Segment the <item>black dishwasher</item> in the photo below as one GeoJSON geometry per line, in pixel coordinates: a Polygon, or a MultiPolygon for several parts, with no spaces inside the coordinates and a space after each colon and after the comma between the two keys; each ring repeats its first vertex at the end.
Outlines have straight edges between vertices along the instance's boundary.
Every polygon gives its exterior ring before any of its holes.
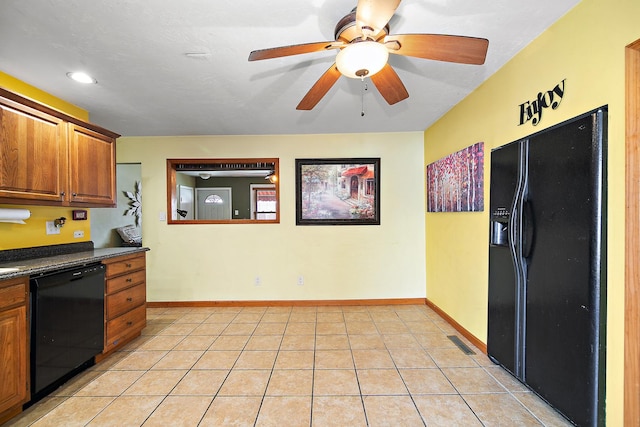
{"type": "Polygon", "coordinates": [[[31,303],[31,383],[32,403],[47,395],[70,377],[94,363],[94,356],[102,352],[104,343],[104,265],[96,263],[30,277],[31,303]]]}

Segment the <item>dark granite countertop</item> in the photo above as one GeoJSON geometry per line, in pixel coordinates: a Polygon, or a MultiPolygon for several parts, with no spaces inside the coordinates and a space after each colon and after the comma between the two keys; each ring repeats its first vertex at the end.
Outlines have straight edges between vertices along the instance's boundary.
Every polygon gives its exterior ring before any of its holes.
{"type": "Polygon", "coordinates": [[[92,249],[69,253],[65,253],[58,255],[51,255],[25,259],[16,259],[8,260],[0,258],[0,280],[10,279],[15,277],[30,276],[50,272],[55,270],[84,265],[97,262],[114,257],[141,252],[148,251],[150,248],[142,247],[116,247],[112,248],[92,249]],[[7,271],[3,272],[2,268],[17,268],[17,271],[7,271]]]}

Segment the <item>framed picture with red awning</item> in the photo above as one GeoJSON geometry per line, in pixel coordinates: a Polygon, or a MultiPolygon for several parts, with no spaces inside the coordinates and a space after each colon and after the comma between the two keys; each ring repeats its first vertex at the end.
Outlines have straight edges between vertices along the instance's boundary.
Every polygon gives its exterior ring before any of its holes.
{"type": "Polygon", "coordinates": [[[380,225],[380,158],[332,158],[330,159],[295,159],[296,179],[296,225],[380,225]]]}

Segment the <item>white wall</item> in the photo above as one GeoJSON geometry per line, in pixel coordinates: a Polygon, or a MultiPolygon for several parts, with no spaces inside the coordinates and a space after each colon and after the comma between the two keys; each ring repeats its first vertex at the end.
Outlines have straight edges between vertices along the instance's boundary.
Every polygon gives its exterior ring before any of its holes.
{"type": "Polygon", "coordinates": [[[259,136],[121,137],[117,146],[118,162],[142,163],[143,199],[143,245],[152,249],[147,254],[148,301],[273,300],[306,300],[416,298],[425,298],[425,273],[423,132],[368,134],[259,136]],[[167,214],[166,158],[207,158],[276,157],[280,158],[280,224],[244,224],[170,225],[158,219],[161,213],[167,214]],[[381,157],[381,226],[295,226],[295,158],[336,158],[341,157],[381,157]],[[297,286],[298,275],[304,275],[305,285],[297,286]],[[262,285],[254,286],[255,276],[260,276],[262,285]]]}
{"type": "Polygon", "coordinates": [[[95,208],[91,209],[91,238],[96,248],[100,248],[121,246],[123,241],[114,229],[128,225],[135,225],[135,217],[125,213],[130,209],[130,199],[122,192],[127,191],[135,193],[135,183],[141,179],[141,168],[140,164],[116,164],[117,180],[117,189],[116,193],[117,208],[95,208]]]}

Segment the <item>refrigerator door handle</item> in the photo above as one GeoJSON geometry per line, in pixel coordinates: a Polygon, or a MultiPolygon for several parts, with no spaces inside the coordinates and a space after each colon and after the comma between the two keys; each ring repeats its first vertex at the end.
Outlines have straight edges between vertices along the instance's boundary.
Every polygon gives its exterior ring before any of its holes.
{"type": "Polygon", "coordinates": [[[522,258],[527,259],[530,257],[533,246],[535,234],[534,235],[535,223],[533,213],[532,202],[529,200],[524,200],[523,204],[522,217],[523,232],[522,243],[522,258]]]}
{"type": "Polygon", "coordinates": [[[509,250],[511,254],[514,269],[515,303],[516,307],[514,320],[516,327],[514,331],[514,340],[515,344],[514,357],[514,374],[523,381],[524,377],[524,353],[523,349],[524,341],[524,330],[523,326],[524,313],[522,309],[522,302],[524,298],[523,291],[524,285],[523,283],[524,273],[522,269],[521,248],[520,236],[518,232],[518,228],[520,221],[519,193],[516,191],[511,211],[512,213],[509,222],[509,250]]]}
{"type": "Polygon", "coordinates": [[[508,226],[508,245],[511,255],[512,260],[516,271],[516,276],[518,276],[518,246],[517,242],[518,212],[519,211],[516,197],[512,206],[511,207],[511,215],[509,219],[508,226]]]}
{"type": "Polygon", "coordinates": [[[523,381],[525,377],[525,353],[524,349],[526,337],[526,270],[526,262],[523,256],[523,237],[522,233],[523,213],[528,184],[528,161],[529,139],[520,142],[519,150],[518,180],[512,207],[512,214],[509,223],[510,230],[509,235],[510,240],[509,247],[514,265],[516,306],[515,320],[516,324],[515,335],[515,375],[523,381]]]}

